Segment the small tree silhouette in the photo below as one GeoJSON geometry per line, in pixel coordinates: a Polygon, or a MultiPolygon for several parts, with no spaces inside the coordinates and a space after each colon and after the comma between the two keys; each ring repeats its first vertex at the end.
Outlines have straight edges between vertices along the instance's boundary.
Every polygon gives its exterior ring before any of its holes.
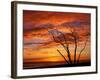
{"type": "Polygon", "coordinates": [[[70,60],[67,61],[65,57],[64,57],[60,51],[60,50],[57,49],[57,50],[64,59],[68,64],[72,64],[70,52],[69,47],[69,43],[68,45],[67,40],[64,34],[61,32],[55,29],[56,30],[50,31],[49,30],[49,34],[50,32],[55,42],[58,43],[63,46],[63,47],[67,53],[68,59],[70,60]]]}
{"type": "Polygon", "coordinates": [[[80,57],[86,46],[88,40],[85,41],[84,44],[83,48],[81,49],[79,53],[78,58],[76,58],[77,54],[78,44],[78,42],[80,38],[76,30],[74,30],[76,29],[71,27],[73,26],[70,26],[66,28],[69,28],[70,32],[70,33],[67,34],[68,38],[67,36],[66,38],[66,34],[56,29],[49,31],[48,31],[52,36],[52,37],[55,42],[60,44],[65,50],[67,54],[68,60],[66,58],[61,52],[59,49],[57,49],[58,53],[63,57],[67,64],[72,64],[70,65],[74,64],[78,64],[80,60],[80,57]],[[73,45],[75,46],[74,49],[74,61],[71,60],[71,52],[69,48],[70,42],[75,44],[73,45]]]}

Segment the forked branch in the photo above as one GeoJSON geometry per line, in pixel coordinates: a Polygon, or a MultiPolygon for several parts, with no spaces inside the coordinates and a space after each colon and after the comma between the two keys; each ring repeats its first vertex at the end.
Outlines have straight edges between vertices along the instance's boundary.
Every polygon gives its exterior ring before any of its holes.
{"type": "Polygon", "coordinates": [[[77,62],[78,63],[79,63],[80,57],[86,46],[87,42],[87,39],[84,44],[85,44],[83,48],[81,50],[78,57],[77,62]]]}
{"type": "Polygon", "coordinates": [[[69,59],[69,63],[71,63],[72,64],[70,52],[68,43],[67,42],[65,35],[63,33],[56,30],[57,32],[61,34],[64,40],[64,43],[61,41],[59,37],[55,38],[54,34],[51,32],[53,38],[55,42],[60,43],[63,47],[67,53],[68,59],[69,59]],[[65,44],[67,45],[64,45],[65,44]]]}
{"type": "Polygon", "coordinates": [[[67,60],[57,48],[58,53],[63,57],[63,58],[67,63],[68,65],[69,63],[67,60]]]}

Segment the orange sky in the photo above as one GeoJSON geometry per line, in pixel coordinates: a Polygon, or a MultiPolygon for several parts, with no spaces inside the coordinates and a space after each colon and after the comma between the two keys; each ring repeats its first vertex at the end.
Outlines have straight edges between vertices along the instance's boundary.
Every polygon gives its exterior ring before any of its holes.
{"type": "MultiPolygon", "coordinates": [[[[80,13],[62,12],[56,12],[38,11],[32,11],[24,10],[23,13],[23,21],[24,27],[23,25],[24,43],[24,61],[27,62],[51,62],[60,61],[64,61],[64,60],[61,56],[57,51],[58,48],[63,54],[66,58],[67,60],[66,52],[60,44],[55,42],[52,37],[52,35],[47,31],[50,31],[54,33],[56,36],[55,31],[56,28],[59,31],[64,33],[66,38],[68,38],[70,43],[70,49],[72,58],[73,60],[73,56],[74,46],[73,41],[68,34],[70,33],[70,28],[74,28],[77,33],[77,34],[79,37],[80,38],[78,42],[78,47],[77,56],[79,52],[84,45],[83,44],[86,39],[88,39],[87,45],[86,48],[82,54],[81,59],[82,60],[86,60],[90,59],[90,27],[90,16],[92,15],[85,13],[80,13]]],[[[58,36],[61,37],[62,43],[63,41],[63,40],[62,36],[58,36]]]]}

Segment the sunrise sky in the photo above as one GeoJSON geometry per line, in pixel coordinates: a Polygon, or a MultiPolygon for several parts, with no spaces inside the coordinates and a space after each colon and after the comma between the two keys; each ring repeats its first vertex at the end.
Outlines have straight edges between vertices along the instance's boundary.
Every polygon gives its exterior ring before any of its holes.
{"type": "MultiPolygon", "coordinates": [[[[84,44],[84,43],[87,39],[87,44],[85,49],[82,53],[80,60],[81,61],[91,60],[90,59],[90,26],[90,17],[91,15],[87,13],[80,13],[62,12],[57,12],[39,11],[32,11],[24,10],[23,13],[23,29],[24,49],[24,62],[56,62],[63,61],[64,63],[64,60],[61,55],[57,52],[57,49],[59,49],[66,58],[67,59],[66,51],[63,48],[60,44],[55,42],[50,32],[53,32],[55,36],[55,30],[57,30],[63,33],[69,41],[71,54],[72,61],[73,59],[74,49],[74,45],[73,40],[70,39],[70,36],[67,35],[71,32],[70,29],[71,28],[75,29],[76,32],[79,37],[78,44],[77,56],[78,55],[80,51],[83,48],[84,44]]],[[[63,43],[63,40],[61,36],[60,36],[62,41],[63,43]]]]}

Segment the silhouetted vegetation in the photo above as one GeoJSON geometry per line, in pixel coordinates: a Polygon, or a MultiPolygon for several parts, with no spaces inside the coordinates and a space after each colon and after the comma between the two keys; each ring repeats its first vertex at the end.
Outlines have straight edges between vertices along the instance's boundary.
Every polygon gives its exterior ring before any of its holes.
{"type": "Polygon", "coordinates": [[[58,52],[63,58],[66,62],[66,63],[71,65],[74,64],[78,64],[79,63],[82,52],[84,51],[87,44],[88,39],[85,40],[84,43],[83,47],[80,51],[78,55],[77,53],[78,47],[78,43],[80,39],[80,38],[77,31],[75,27],[73,27],[70,25],[67,27],[65,28],[68,28],[70,31],[70,33],[66,33],[66,34],[56,29],[54,29],[50,31],[48,31],[52,36],[53,40],[57,43],[58,43],[63,47],[66,52],[66,54],[68,58],[67,60],[66,58],[63,54],[58,48],[57,50],[58,52]],[[69,45],[72,44],[70,43],[74,44],[74,60],[72,61],[71,57],[71,53],[69,45]],[[78,56],[78,58],[75,57],[78,56]]]}

